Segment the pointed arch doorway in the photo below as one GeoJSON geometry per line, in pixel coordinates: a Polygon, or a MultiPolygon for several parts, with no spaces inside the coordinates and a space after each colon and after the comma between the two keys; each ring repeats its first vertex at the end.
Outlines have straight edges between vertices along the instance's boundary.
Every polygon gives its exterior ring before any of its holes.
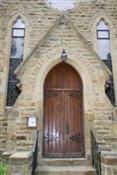
{"type": "Polygon", "coordinates": [[[84,155],[84,138],[83,129],[84,131],[83,124],[83,87],[82,82],[80,76],[74,68],[66,63],[62,62],[57,65],[51,70],[50,71],[46,77],[44,84],[44,114],[43,127],[44,131],[43,138],[43,157],[52,158],[64,158],[83,157],[84,155]]]}

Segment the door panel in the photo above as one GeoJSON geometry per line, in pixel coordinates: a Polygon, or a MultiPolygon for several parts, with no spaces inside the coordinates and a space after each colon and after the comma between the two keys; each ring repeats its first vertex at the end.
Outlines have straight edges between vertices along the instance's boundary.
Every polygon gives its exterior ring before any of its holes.
{"type": "Polygon", "coordinates": [[[45,114],[44,114],[46,117],[44,121],[44,150],[46,150],[46,152],[47,156],[50,152],[52,154],[57,153],[61,153],[62,151],[62,140],[63,142],[61,135],[62,137],[63,132],[63,128],[61,124],[62,120],[63,112],[63,97],[62,93],[58,91],[58,92],[50,90],[47,90],[45,96],[46,103],[45,104],[45,114]],[[52,95],[49,95],[50,94],[52,95]]]}
{"type": "Polygon", "coordinates": [[[82,136],[82,131],[80,118],[82,110],[81,105],[80,91],[75,91],[71,90],[73,91],[65,91],[64,94],[64,100],[65,105],[64,112],[65,120],[67,120],[68,125],[69,129],[67,130],[70,132],[65,133],[64,137],[65,137],[64,153],[71,156],[72,157],[76,156],[77,157],[81,152],[82,154],[82,144],[83,146],[82,138],[79,136],[82,136]],[[77,95],[78,93],[78,97],[77,95]]]}
{"type": "Polygon", "coordinates": [[[82,83],[79,74],[70,66],[65,63],[61,63],[51,70],[48,75],[45,81],[44,86],[44,128],[43,149],[43,156],[46,157],[83,157],[84,153],[84,146],[83,125],[83,114],[82,93],[82,83]]]}

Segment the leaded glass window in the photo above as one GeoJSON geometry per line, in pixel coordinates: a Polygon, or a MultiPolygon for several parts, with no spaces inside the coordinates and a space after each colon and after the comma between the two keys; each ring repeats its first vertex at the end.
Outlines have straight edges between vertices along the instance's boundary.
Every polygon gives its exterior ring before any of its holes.
{"type": "MultiPolygon", "coordinates": [[[[109,27],[105,21],[103,20],[105,19],[101,19],[97,25],[97,51],[99,56],[107,66],[110,70],[112,73],[112,64],[111,53],[111,49],[110,32],[109,27]]],[[[110,101],[114,106],[115,104],[115,98],[114,87],[113,76],[110,76],[109,80],[106,81],[105,86],[105,92],[110,101]]]]}
{"type": "Polygon", "coordinates": [[[100,20],[100,21],[97,26],[97,37],[98,43],[97,42],[98,47],[97,50],[99,55],[102,60],[107,60],[110,54],[111,54],[111,50],[110,37],[110,33],[108,25],[106,24],[104,20],[100,20]]]}
{"type": "Polygon", "coordinates": [[[12,33],[12,37],[11,50],[11,59],[23,59],[24,42],[25,32],[25,26],[21,19],[16,20],[18,21],[13,25],[12,33]]]}
{"type": "Polygon", "coordinates": [[[14,24],[12,30],[11,48],[10,57],[9,74],[8,81],[7,99],[7,106],[12,106],[15,102],[20,93],[20,91],[17,86],[17,85],[19,82],[15,76],[14,72],[15,72],[16,69],[23,60],[24,45],[25,33],[25,25],[23,21],[21,20],[23,19],[18,18],[16,22],[14,24]]]}

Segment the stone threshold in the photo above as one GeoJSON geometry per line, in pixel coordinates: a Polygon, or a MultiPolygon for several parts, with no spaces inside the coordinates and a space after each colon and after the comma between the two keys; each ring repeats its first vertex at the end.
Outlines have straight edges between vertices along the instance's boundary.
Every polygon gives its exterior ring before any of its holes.
{"type": "Polygon", "coordinates": [[[90,166],[82,166],[84,167],[80,166],[58,166],[60,167],[56,166],[38,166],[36,171],[40,172],[41,171],[45,171],[43,172],[49,171],[62,172],[60,171],[71,172],[69,171],[74,172],[81,172],[90,171],[94,171],[95,173],[95,169],[94,169],[90,166]]]}
{"type": "Polygon", "coordinates": [[[44,158],[40,160],[39,163],[40,166],[72,166],[70,165],[75,166],[87,166],[91,165],[91,160],[87,158],[44,158]]]}
{"type": "Polygon", "coordinates": [[[90,160],[86,158],[42,158],[43,161],[58,161],[67,160],[69,161],[80,160],[78,161],[83,160],[90,160]]]}

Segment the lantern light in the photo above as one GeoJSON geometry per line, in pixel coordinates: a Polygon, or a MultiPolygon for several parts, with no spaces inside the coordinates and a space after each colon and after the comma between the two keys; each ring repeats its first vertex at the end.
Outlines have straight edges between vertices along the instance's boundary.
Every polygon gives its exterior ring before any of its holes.
{"type": "Polygon", "coordinates": [[[66,61],[68,57],[66,52],[64,48],[63,50],[61,56],[62,61],[66,62],[66,61]]]}

